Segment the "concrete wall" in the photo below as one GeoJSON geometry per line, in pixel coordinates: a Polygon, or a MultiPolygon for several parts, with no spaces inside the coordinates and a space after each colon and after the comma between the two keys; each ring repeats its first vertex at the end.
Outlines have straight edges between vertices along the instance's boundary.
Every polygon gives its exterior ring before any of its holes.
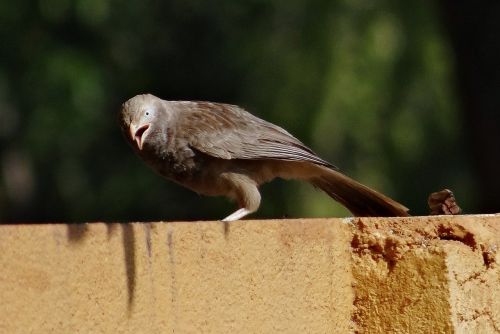
{"type": "Polygon", "coordinates": [[[0,225],[0,333],[275,333],[500,333],[500,279],[497,250],[500,240],[500,215],[371,219],[322,219],[243,221],[227,224],[216,222],[179,223],[0,225]]]}

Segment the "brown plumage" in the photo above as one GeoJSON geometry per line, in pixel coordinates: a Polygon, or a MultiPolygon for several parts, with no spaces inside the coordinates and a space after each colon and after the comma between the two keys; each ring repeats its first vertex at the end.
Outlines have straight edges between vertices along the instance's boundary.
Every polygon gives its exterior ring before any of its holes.
{"type": "Polygon", "coordinates": [[[258,186],[277,177],[287,179],[302,179],[321,189],[348,209],[356,216],[408,216],[407,208],[391,199],[357,182],[343,174],[334,166],[320,158],[310,149],[282,128],[256,117],[237,106],[210,102],[174,101],[166,101],[149,94],[135,96],[123,104],[120,115],[122,130],[135,151],[142,158],[159,174],[200,194],[212,196],[225,196],[237,201],[239,209],[224,219],[224,221],[238,220],[258,209],[261,199],[258,186]]]}

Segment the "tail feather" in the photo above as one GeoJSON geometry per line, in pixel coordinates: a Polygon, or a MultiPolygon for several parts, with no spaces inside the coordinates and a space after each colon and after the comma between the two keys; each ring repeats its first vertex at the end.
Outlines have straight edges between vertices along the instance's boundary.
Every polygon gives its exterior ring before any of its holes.
{"type": "Polygon", "coordinates": [[[337,171],[326,167],[322,167],[323,172],[319,175],[310,178],[308,181],[325,192],[334,199],[339,202],[356,216],[366,217],[373,216],[379,216],[383,217],[398,216],[404,217],[409,216],[408,212],[408,208],[384,195],[360,183],[337,171]]]}

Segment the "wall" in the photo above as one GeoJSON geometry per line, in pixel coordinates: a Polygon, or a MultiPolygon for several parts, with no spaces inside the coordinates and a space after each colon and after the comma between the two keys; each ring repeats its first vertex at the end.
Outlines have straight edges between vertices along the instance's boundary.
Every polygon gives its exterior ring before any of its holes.
{"type": "Polygon", "coordinates": [[[396,218],[305,219],[289,220],[243,221],[227,224],[219,222],[181,222],[171,223],[0,225],[0,333],[199,333],[270,333],[275,332],[306,333],[410,333],[498,333],[500,326],[500,277],[497,250],[500,240],[500,215],[396,218]]]}

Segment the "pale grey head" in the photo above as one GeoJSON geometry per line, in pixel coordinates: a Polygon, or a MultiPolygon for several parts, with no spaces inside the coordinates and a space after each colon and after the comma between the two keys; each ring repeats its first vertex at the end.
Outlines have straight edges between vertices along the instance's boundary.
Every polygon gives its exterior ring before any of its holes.
{"type": "Polygon", "coordinates": [[[150,141],[159,136],[164,136],[166,133],[166,127],[168,123],[169,113],[168,107],[162,99],[150,94],[142,94],[134,97],[123,103],[120,114],[120,118],[122,130],[133,146],[139,150],[143,150],[144,146],[150,141]]]}

